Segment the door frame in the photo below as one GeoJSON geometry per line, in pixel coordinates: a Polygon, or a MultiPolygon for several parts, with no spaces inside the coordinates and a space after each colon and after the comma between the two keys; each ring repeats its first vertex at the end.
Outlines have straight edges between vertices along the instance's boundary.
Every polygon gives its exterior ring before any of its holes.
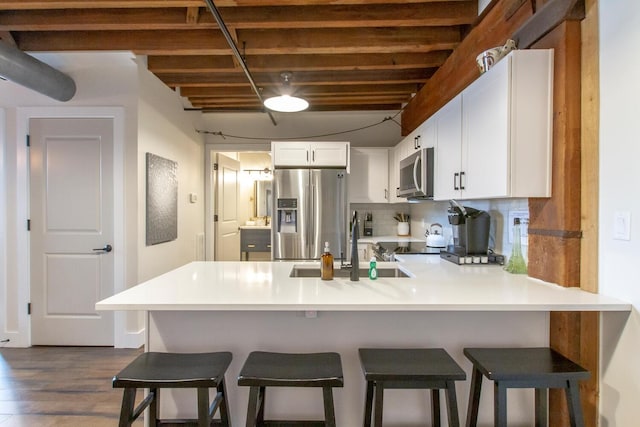
{"type": "Polygon", "coordinates": [[[259,143],[219,144],[205,143],[205,234],[205,261],[213,261],[215,258],[215,227],[213,222],[213,218],[215,205],[215,200],[212,196],[215,183],[212,166],[216,159],[214,154],[218,153],[222,154],[232,152],[271,152],[271,144],[259,143]]]}
{"type": "MultiPolygon", "coordinates": [[[[105,118],[113,120],[114,132],[114,146],[113,183],[114,195],[113,206],[114,228],[114,247],[118,249],[114,253],[114,293],[120,292],[126,289],[125,254],[126,244],[124,228],[125,207],[124,167],[125,107],[24,107],[17,109],[15,135],[16,142],[25,141],[29,131],[30,119],[43,118],[105,118]]],[[[18,299],[20,307],[26,307],[30,300],[30,237],[26,227],[26,221],[30,216],[29,205],[30,192],[29,175],[29,154],[25,143],[16,143],[17,160],[16,177],[17,202],[15,222],[17,242],[16,246],[18,299]]],[[[114,312],[114,347],[135,346],[136,335],[130,337],[126,330],[126,313],[114,312]]],[[[19,326],[16,341],[12,340],[12,346],[27,347],[31,346],[31,324],[30,317],[26,310],[19,310],[18,317],[19,326]]]]}

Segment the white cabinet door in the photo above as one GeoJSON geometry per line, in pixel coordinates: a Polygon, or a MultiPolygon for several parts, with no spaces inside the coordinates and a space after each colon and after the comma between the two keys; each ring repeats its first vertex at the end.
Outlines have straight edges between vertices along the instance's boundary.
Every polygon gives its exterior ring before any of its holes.
{"type": "Polygon", "coordinates": [[[349,143],[345,142],[314,142],[310,144],[311,160],[311,165],[316,166],[346,167],[347,165],[349,148],[349,143]]]}
{"type": "Polygon", "coordinates": [[[462,130],[462,96],[458,95],[435,114],[436,130],[437,149],[435,150],[434,195],[434,200],[443,200],[455,198],[460,198],[461,192],[460,182],[461,180],[461,160],[462,156],[461,152],[462,130]]]}
{"type": "Polygon", "coordinates": [[[297,166],[304,167],[348,167],[348,162],[349,142],[341,142],[326,141],[318,142],[283,141],[272,142],[272,153],[274,166],[280,166],[293,167],[297,166]]]}
{"type": "Polygon", "coordinates": [[[389,150],[385,148],[355,148],[351,150],[351,172],[349,176],[349,200],[353,203],[387,203],[389,195],[388,186],[388,154],[389,150]]]}
{"type": "Polygon", "coordinates": [[[462,146],[461,179],[461,198],[476,198],[505,197],[509,195],[508,179],[509,167],[509,61],[505,60],[498,63],[492,68],[490,73],[486,73],[472,85],[463,92],[462,146]]]}
{"type": "Polygon", "coordinates": [[[310,144],[307,142],[272,142],[272,148],[273,162],[275,166],[308,166],[310,162],[310,144]]]}

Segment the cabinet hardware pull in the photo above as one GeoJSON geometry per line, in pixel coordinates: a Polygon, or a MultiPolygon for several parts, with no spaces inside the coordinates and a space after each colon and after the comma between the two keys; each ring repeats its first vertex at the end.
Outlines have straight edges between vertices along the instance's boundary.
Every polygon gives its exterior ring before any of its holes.
{"type": "Polygon", "coordinates": [[[419,135],[415,138],[417,138],[417,147],[415,148],[420,149],[421,147],[421,135],[419,135]]]}
{"type": "Polygon", "coordinates": [[[254,248],[257,246],[254,244],[248,244],[247,247],[250,248],[254,248]]]}
{"type": "Polygon", "coordinates": [[[465,187],[463,185],[463,178],[465,174],[466,173],[462,171],[461,173],[460,171],[460,188],[461,190],[465,190],[465,187]]]}
{"type": "Polygon", "coordinates": [[[388,200],[388,190],[386,189],[384,189],[384,198],[388,200]]]}
{"type": "Polygon", "coordinates": [[[459,173],[455,172],[457,173],[454,173],[454,190],[459,190],[459,188],[457,184],[457,180],[458,180],[459,173]]]}

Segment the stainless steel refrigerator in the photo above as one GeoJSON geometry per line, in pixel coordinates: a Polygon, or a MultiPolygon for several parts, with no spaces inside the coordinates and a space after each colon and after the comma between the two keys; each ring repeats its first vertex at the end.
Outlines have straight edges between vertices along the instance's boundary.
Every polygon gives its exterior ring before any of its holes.
{"type": "Polygon", "coordinates": [[[272,222],[272,256],[274,260],[299,260],[320,259],[324,246],[324,242],[329,242],[331,252],[336,260],[347,253],[347,175],[345,169],[276,169],[274,173],[273,186],[273,206],[275,210],[275,217],[272,222]]]}

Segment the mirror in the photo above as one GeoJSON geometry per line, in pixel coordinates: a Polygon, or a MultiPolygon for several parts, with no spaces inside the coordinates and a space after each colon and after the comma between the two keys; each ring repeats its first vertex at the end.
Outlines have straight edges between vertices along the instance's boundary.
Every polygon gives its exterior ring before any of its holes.
{"type": "Polygon", "coordinates": [[[259,217],[265,217],[263,216],[272,217],[272,181],[255,181],[254,185],[255,209],[254,216],[259,217]]]}

